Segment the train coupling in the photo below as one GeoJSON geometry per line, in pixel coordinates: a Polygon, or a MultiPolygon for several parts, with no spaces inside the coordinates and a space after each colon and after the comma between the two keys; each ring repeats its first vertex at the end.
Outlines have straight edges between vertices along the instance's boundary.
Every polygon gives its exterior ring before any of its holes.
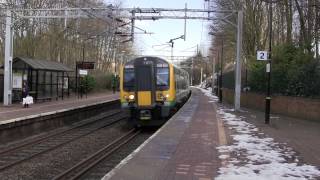
{"type": "Polygon", "coordinates": [[[151,111],[149,110],[140,110],[140,112],[139,116],[141,120],[151,120],[151,111]]]}

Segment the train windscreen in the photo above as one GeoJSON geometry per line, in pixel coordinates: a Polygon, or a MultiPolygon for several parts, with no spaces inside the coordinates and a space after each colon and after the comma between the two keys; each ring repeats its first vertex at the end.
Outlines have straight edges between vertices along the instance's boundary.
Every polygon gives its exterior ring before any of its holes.
{"type": "Polygon", "coordinates": [[[124,71],[124,89],[130,91],[134,90],[135,80],[134,69],[132,68],[125,68],[124,71]]]}
{"type": "Polygon", "coordinates": [[[158,67],[157,70],[157,76],[156,74],[157,79],[156,86],[157,84],[157,89],[160,90],[165,90],[169,88],[169,68],[167,67],[158,67]]]}

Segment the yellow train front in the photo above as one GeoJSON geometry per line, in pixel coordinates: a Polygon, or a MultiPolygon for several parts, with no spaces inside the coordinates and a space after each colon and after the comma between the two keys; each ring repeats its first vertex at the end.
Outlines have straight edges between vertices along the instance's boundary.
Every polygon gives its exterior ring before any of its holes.
{"type": "Polygon", "coordinates": [[[183,103],[187,99],[190,92],[189,87],[189,76],[187,72],[177,67],[163,59],[156,57],[139,57],[128,62],[120,69],[120,97],[122,109],[130,111],[130,122],[135,126],[157,126],[163,124],[168,116],[170,116],[171,112],[175,110],[177,106],[183,103]]]}

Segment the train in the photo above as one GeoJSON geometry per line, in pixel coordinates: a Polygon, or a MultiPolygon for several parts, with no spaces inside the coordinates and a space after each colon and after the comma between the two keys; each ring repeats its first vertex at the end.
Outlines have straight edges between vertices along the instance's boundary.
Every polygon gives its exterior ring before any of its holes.
{"type": "Polygon", "coordinates": [[[184,70],[162,58],[149,56],[143,56],[131,60],[124,64],[120,69],[120,98],[122,110],[126,111],[130,114],[129,123],[135,127],[152,126],[159,126],[166,122],[166,119],[180,106],[187,100],[191,92],[189,86],[189,74],[184,70]]]}

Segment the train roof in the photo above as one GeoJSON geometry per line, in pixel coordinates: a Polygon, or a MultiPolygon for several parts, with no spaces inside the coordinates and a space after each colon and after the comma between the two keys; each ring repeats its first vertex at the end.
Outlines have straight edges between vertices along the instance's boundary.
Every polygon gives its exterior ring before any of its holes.
{"type": "Polygon", "coordinates": [[[162,58],[154,56],[142,56],[135,58],[127,62],[126,64],[131,64],[135,61],[147,58],[148,59],[150,60],[151,58],[152,61],[157,60],[163,61],[169,64],[172,64],[170,62],[162,58]]]}
{"type": "Polygon", "coordinates": [[[160,60],[172,65],[173,66],[176,68],[186,72],[188,71],[186,71],[177,65],[173,64],[173,63],[168,61],[168,60],[158,57],[154,56],[141,56],[136,58],[135,58],[127,62],[125,65],[130,64],[132,64],[134,61],[139,60],[143,58],[149,58],[155,60],[160,60]]]}

